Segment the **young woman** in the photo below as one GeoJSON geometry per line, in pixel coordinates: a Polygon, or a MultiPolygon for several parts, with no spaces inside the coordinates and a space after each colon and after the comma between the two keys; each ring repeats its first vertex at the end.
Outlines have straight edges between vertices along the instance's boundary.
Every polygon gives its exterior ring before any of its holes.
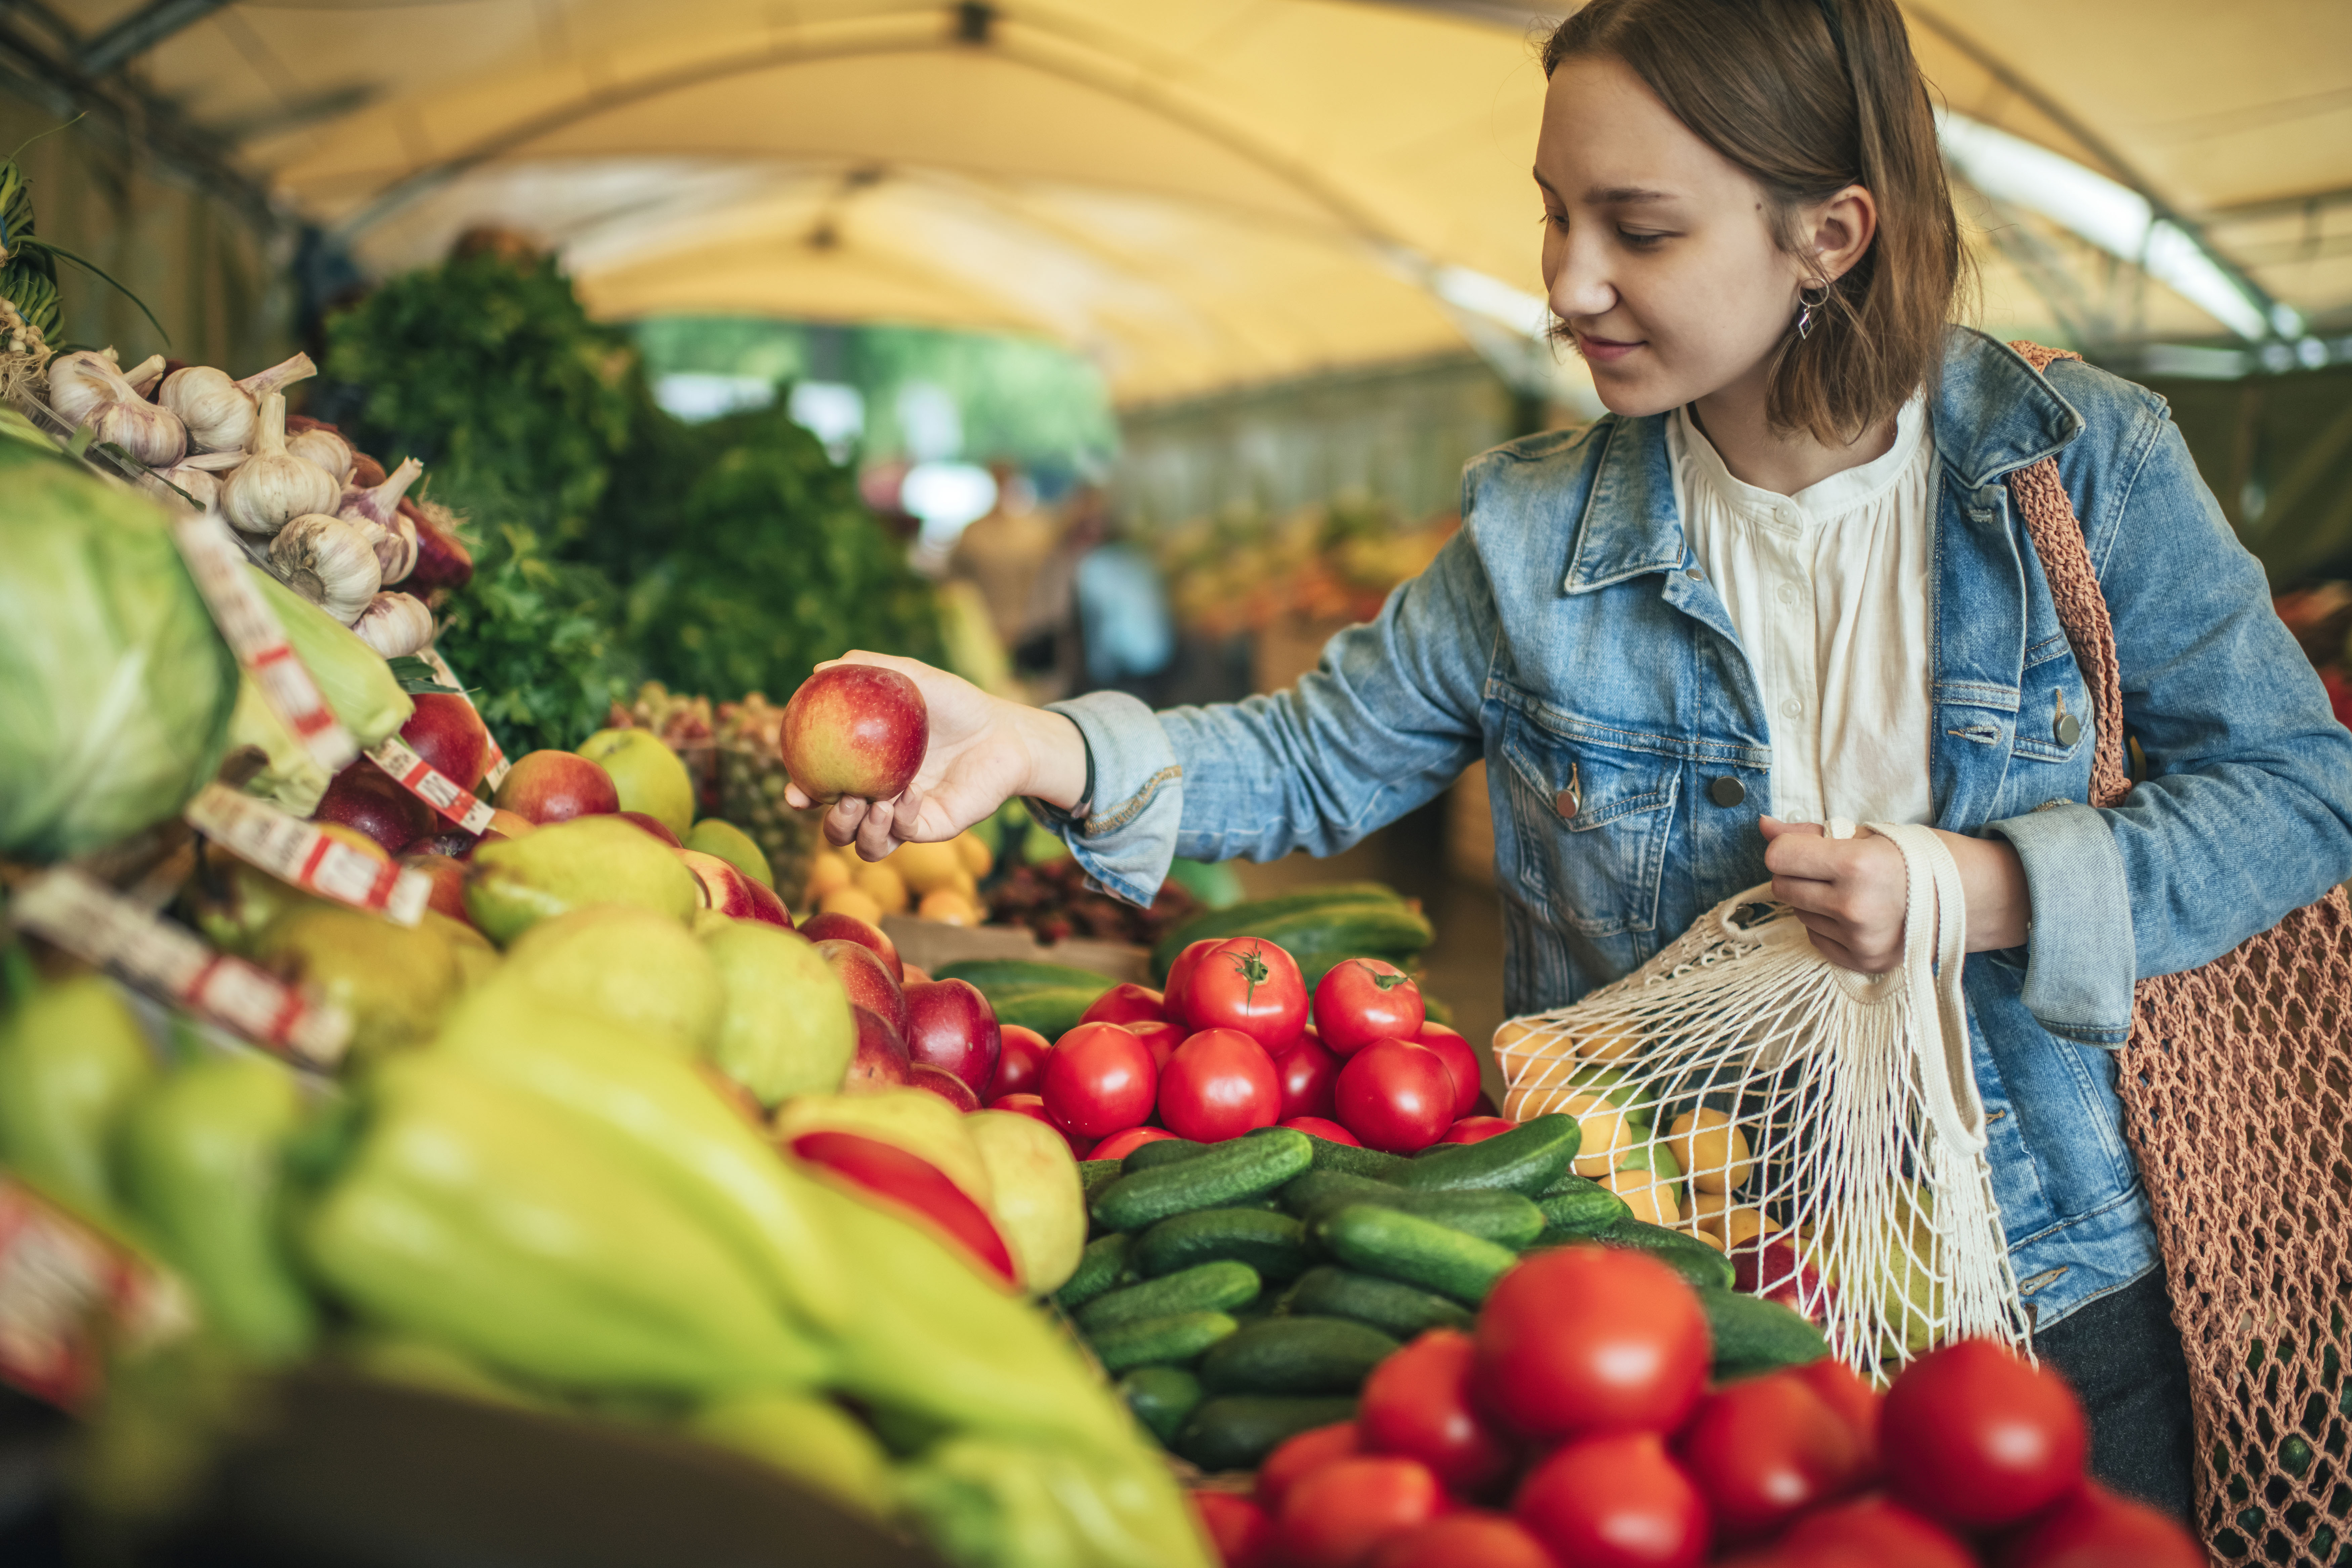
{"type": "Polygon", "coordinates": [[[1885,838],[1826,839],[1830,817],[1933,824],[1960,864],[1968,894],[1972,1063],[1989,1110],[1996,1192],[2040,1352],[2071,1376],[2093,1416],[2095,1469],[2116,1487],[2187,1513],[2189,1435],[2185,1374],[2143,1192],[2122,1134],[2111,1050],[2127,1037],[2134,979],[2207,962],[2352,873],[2352,735],[2340,726],[2155,395],[2073,361],[2038,374],[2004,344],[1950,324],[1966,265],[1925,90],[1894,0],[1593,0],[1551,36],[1537,163],[1549,300],[1612,412],[1589,427],[1520,438],[1469,465],[1460,534],[1370,623],[1335,637],[1318,671],[1275,696],[1155,714],[1115,694],[1024,710],[903,659],[930,705],[932,746],[914,788],[895,803],[841,802],[825,831],[875,858],[901,840],[943,838],[1018,794],[1055,807],[1076,855],[1107,888],[1143,902],[1171,859],[1333,852],[1429,799],[1481,756],[1488,765],[1512,1013],[1559,1006],[1637,966],[1713,904],[1767,876],[1832,959],[1875,973],[1900,958],[1903,863],[1885,838]],[[2115,621],[2128,724],[2149,777],[2121,809],[2091,809],[2092,704],[2003,476],[2055,452],[2115,621]]]}

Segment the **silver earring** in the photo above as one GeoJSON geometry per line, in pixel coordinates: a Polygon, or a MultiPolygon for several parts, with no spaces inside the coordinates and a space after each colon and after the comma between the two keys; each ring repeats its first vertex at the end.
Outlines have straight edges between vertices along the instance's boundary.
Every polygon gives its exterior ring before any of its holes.
{"type": "Polygon", "coordinates": [[[1801,340],[1809,337],[1815,309],[1825,303],[1830,292],[1829,285],[1822,284],[1818,298],[1809,298],[1805,289],[1801,286],[1800,291],[1800,310],[1795,321],[1795,331],[1801,340]]]}

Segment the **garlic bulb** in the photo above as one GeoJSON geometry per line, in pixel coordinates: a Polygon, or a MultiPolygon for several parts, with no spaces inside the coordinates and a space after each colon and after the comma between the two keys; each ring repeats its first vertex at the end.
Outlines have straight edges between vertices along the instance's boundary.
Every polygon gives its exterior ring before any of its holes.
{"type": "Polygon", "coordinates": [[[188,366],[171,374],[163,382],[158,395],[162,405],[171,410],[185,423],[194,451],[242,451],[251,444],[257,423],[257,398],[317,373],[307,354],[299,353],[290,359],[241,381],[232,381],[225,372],[210,366],[188,366]]]}
{"type": "Polygon", "coordinates": [[[85,351],[58,355],[51,361],[47,370],[51,407],[69,423],[79,427],[101,404],[135,393],[135,383],[162,363],[161,356],[152,356],[125,378],[117,362],[114,350],[85,351]]]}
{"type": "Polygon", "coordinates": [[[365,609],[381,586],[380,566],[373,548],[351,526],[330,515],[311,513],[294,518],[273,537],[268,554],[272,567],[294,590],[347,626],[365,609]]]}
{"type": "Polygon", "coordinates": [[[208,512],[217,509],[220,485],[219,476],[214,471],[194,467],[184,462],[162,474],[161,478],[184,494],[196,508],[208,512]]]}
{"type": "Polygon", "coordinates": [[[272,538],[296,516],[333,513],[341,492],[332,476],[288,452],[285,432],[285,400],[281,394],[270,393],[263,396],[253,451],[229,476],[222,489],[222,506],[235,528],[248,534],[272,538]]]}
{"type": "Polygon", "coordinates": [[[352,625],[352,630],[374,650],[386,658],[413,655],[429,646],[435,631],[431,612],[422,601],[404,593],[378,593],[352,625]]]}
{"type": "Polygon", "coordinates": [[[352,448],[336,432],[313,427],[289,437],[289,450],[295,456],[318,467],[333,477],[339,486],[348,485],[352,478],[355,460],[352,448]]]}
{"type": "Polygon", "coordinates": [[[356,515],[387,528],[398,514],[399,502],[407,489],[424,471],[422,463],[414,458],[405,458],[379,485],[370,489],[345,489],[338,513],[348,520],[356,515]]]}
{"type": "MultiPolygon", "coordinates": [[[[187,432],[173,413],[146,401],[111,362],[100,355],[85,352],[62,357],[52,364],[52,396],[64,400],[58,411],[79,426],[91,426],[94,442],[111,443],[149,468],[167,468],[177,463],[185,452],[187,432]],[[54,377],[57,363],[75,361],[62,382],[54,377]]],[[[162,363],[158,357],[137,368],[136,374],[162,363]]]]}

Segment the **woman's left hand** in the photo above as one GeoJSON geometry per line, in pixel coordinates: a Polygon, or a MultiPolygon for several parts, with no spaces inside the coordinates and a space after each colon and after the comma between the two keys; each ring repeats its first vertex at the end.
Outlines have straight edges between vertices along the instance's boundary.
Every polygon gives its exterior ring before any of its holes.
{"type": "MultiPolygon", "coordinates": [[[[1892,971],[1902,962],[1908,882],[1903,858],[1891,841],[1861,828],[1852,839],[1830,840],[1820,825],[1784,823],[1766,816],[1761,821],[1774,899],[1790,906],[1807,928],[1816,949],[1839,965],[1869,974],[1892,971]]],[[[1967,951],[1974,952],[2019,946],[2025,942],[2032,903],[2018,854],[2004,839],[1973,837],[1937,830],[1959,868],[1968,911],[1967,951]]]]}

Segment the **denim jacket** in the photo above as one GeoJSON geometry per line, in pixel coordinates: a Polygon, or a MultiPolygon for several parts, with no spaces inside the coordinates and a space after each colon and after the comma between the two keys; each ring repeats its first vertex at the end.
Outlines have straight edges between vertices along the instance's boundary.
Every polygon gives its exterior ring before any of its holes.
{"type": "MultiPolygon", "coordinates": [[[[2026,946],[1970,955],[1964,974],[1974,1067],[1990,1120],[1990,1158],[2016,1275],[2041,1327],[2137,1279],[2158,1261],[2145,1196],[2123,1135],[2113,1052],[2130,1030],[2134,980],[2204,963],[2352,874],[2352,734],[2334,720],[2318,679],[2271,608],[2263,571],[2233,537],[2158,395],[2074,361],[2036,373],[2003,343],[1956,329],[1930,403],[1935,446],[1930,775],[1937,827],[2006,838],[2019,853],[2033,903],[2026,946]],[[2089,695],[2002,476],[2055,452],[2116,628],[2127,731],[2144,750],[2148,777],[2120,808],[2087,805],[2094,738],[2089,695]]],[[[1717,901],[1766,879],[1758,819],[1772,805],[1769,727],[1757,680],[1717,594],[1687,549],[1674,500],[1663,418],[1606,416],[1585,428],[1533,435],[1481,455],[1465,471],[1462,529],[1424,573],[1394,591],[1377,619],[1335,636],[1317,669],[1286,692],[1154,714],[1129,697],[1100,693],[1057,705],[1085,733],[1097,773],[1089,815],[1063,827],[1082,865],[1111,891],[1146,901],[1176,854],[1203,859],[1333,853],[1431,798],[1484,757],[1507,933],[1505,1002],[1514,1015],[1560,1005],[1639,965],[1717,901]]]]}

